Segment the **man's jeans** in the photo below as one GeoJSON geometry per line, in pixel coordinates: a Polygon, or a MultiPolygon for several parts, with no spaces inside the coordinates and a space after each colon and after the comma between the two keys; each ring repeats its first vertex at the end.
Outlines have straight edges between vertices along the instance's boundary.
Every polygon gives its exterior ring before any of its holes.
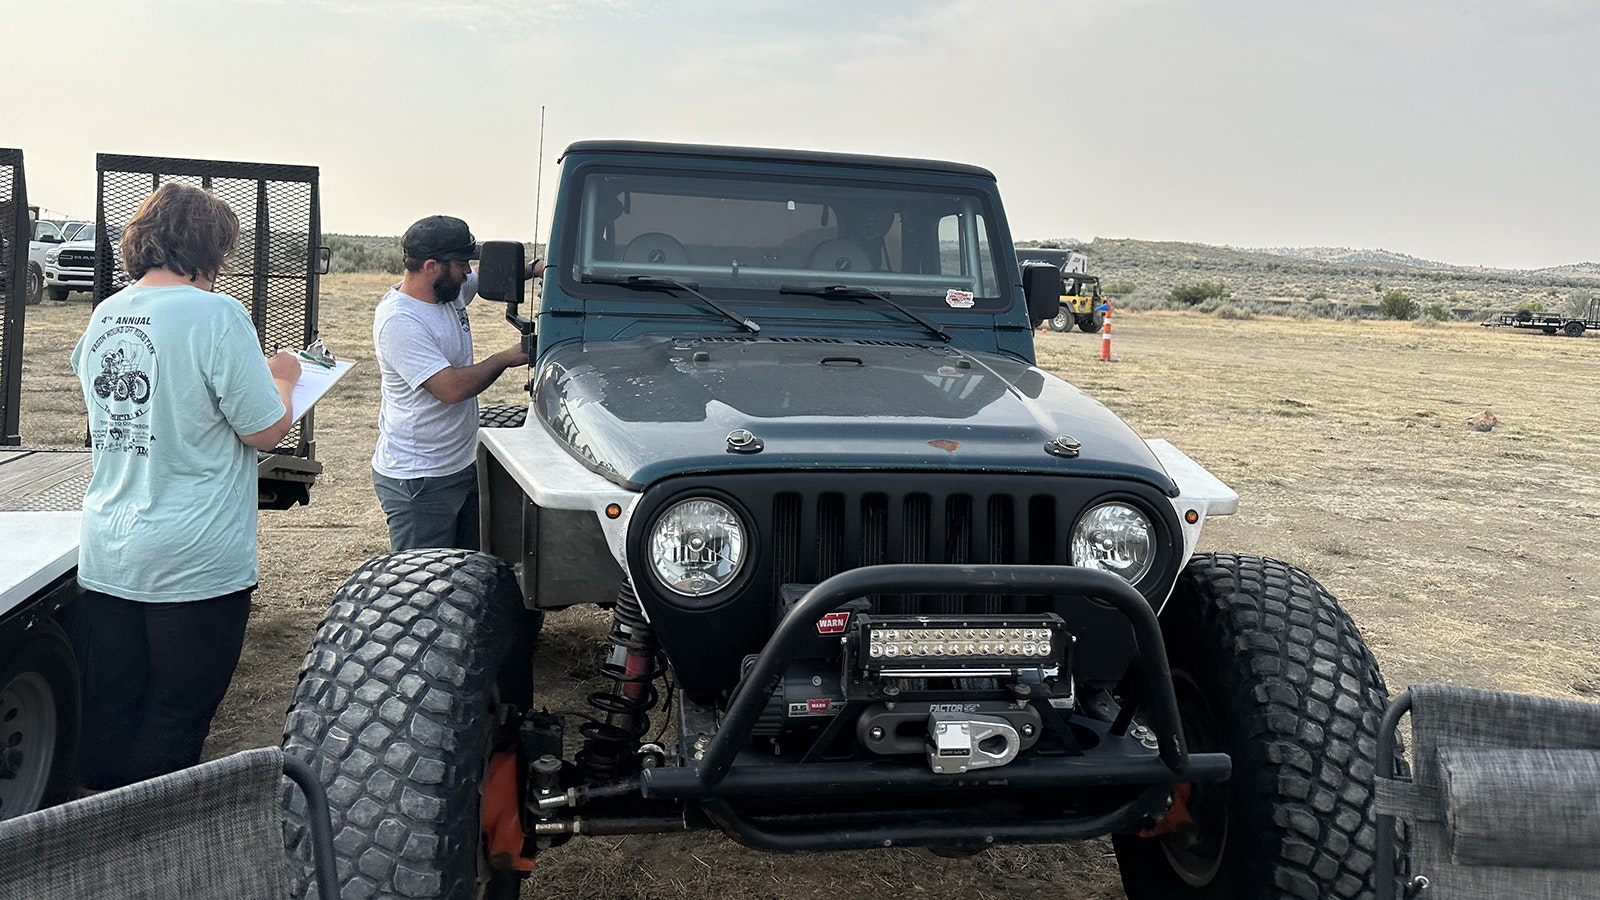
{"type": "Polygon", "coordinates": [[[475,463],[464,470],[447,476],[395,479],[373,472],[374,487],[386,516],[393,550],[443,547],[475,550],[479,549],[479,512],[477,471],[475,463]]]}

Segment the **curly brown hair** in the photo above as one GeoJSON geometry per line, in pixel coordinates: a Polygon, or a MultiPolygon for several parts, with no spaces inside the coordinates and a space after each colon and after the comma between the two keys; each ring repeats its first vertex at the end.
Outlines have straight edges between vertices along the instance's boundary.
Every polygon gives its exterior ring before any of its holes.
{"type": "Polygon", "coordinates": [[[131,280],[137,280],[152,269],[164,268],[181,276],[216,279],[228,256],[237,248],[240,231],[238,217],[225,201],[202,189],[178,183],[165,183],[143,201],[123,231],[119,243],[124,266],[131,280]]]}

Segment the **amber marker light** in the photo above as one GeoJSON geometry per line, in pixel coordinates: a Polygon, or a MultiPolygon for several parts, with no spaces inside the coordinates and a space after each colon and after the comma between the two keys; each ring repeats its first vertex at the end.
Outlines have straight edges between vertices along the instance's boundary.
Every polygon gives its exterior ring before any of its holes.
{"type": "Polygon", "coordinates": [[[620,505],[616,503],[610,503],[605,508],[605,515],[610,519],[618,519],[622,513],[622,509],[620,505]]]}
{"type": "Polygon", "coordinates": [[[1186,522],[1191,525],[1196,524],[1199,520],[1200,516],[1197,510],[1193,509],[1189,509],[1185,513],[1184,517],[1186,522]]]}

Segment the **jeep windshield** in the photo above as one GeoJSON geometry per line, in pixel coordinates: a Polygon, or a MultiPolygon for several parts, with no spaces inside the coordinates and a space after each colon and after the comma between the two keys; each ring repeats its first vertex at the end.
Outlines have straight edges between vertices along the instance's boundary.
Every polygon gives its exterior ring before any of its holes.
{"type": "Polygon", "coordinates": [[[995,312],[1011,305],[1010,288],[994,255],[996,222],[986,193],[947,186],[818,178],[745,171],[732,176],[595,167],[583,175],[578,202],[566,213],[577,217],[576,227],[567,229],[563,274],[576,282],[574,292],[589,296],[616,289],[617,279],[674,279],[736,303],[827,304],[825,288],[838,285],[892,295],[895,303],[922,310],[995,312]]]}

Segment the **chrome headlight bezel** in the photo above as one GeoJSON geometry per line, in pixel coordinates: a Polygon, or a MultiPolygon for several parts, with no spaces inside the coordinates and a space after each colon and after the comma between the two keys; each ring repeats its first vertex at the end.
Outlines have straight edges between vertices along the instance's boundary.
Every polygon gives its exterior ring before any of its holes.
{"type": "Polygon", "coordinates": [[[1090,505],[1080,514],[1069,532],[1067,550],[1072,565],[1104,571],[1120,576],[1130,584],[1140,588],[1156,572],[1163,570],[1163,532],[1156,517],[1140,505],[1123,499],[1108,499],[1090,505]],[[1129,560],[1119,565],[1117,558],[1129,560]]]}
{"type": "Polygon", "coordinates": [[[642,534],[646,568],[655,583],[671,596],[687,602],[702,602],[737,585],[750,567],[752,529],[746,519],[734,505],[721,498],[707,495],[694,495],[675,500],[659,511],[642,534]],[[692,561],[671,558],[676,552],[705,558],[692,561]],[[708,561],[722,560],[719,565],[706,566],[708,561]],[[698,546],[692,546],[697,540],[703,542],[698,546]]]}

